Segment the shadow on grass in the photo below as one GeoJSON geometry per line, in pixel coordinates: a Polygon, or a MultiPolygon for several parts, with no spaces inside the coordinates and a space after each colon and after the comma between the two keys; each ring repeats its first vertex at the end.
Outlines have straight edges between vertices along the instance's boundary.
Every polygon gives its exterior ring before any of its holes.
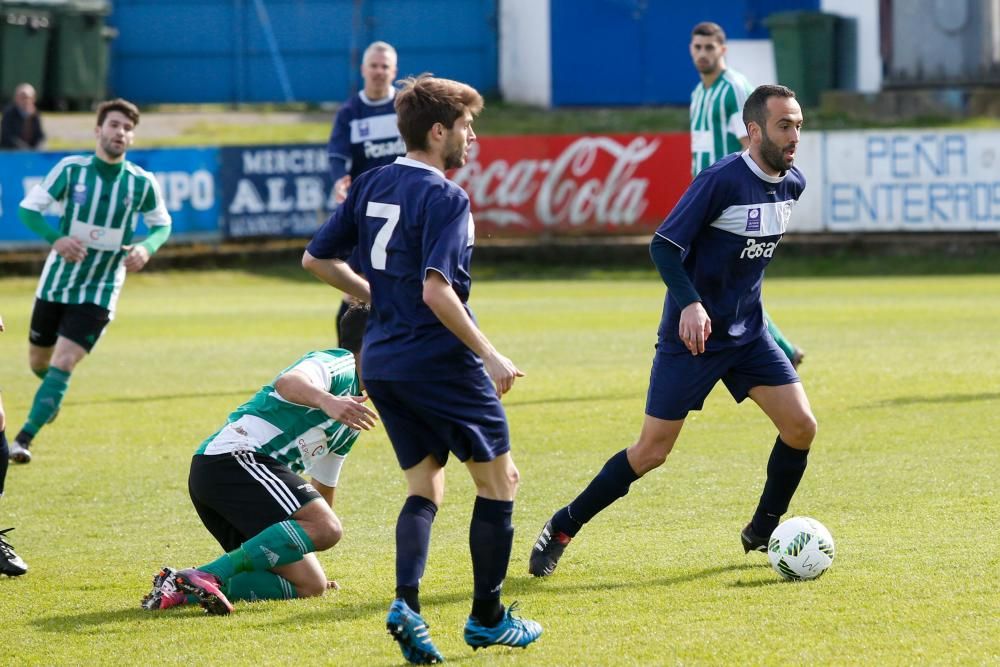
{"type": "Polygon", "coordinates": [[[758,569],[762,566],[758,563],[745,563],[708,568],[695,572],[665,577],[648,579],[638,584],[633,581],[600,581],[574,584],[566,583],[547,584],[550,578],[519,577],[505,581],[504,590],[508,596],[513,593],[528,593],[538,590],[541,585],[549,592],[570,592],[609,591],[626,588],[633,589],[638,588],[669,587],[716,576],[730,572],[758,569]]]}
{"type": "MultiPolygon", "coordinates": [[[[103,626],[121,624],[125,632],[134,622],[177,623],[191,623],[197,619],[209,617],[196,605],[191,604],[164,611],[146,611],[139,608],[137,603],[134,607],[45,616],[30,621],[39,631],[51,633],[88,635],[103,626]]],[[[326,621],[351,620],[387,613],[391,599],[382,596],[365,603],[349,605],[338,604],[336,594],[324,598],[328,603],[293,616],[282,616],[282,622],[294,622],[298,619],[308,620],[320,617],[326,621]]],[[[259,616],[264,626],[273,625],[275,609],[271,604],[259,604],[236,601],[233,616],[240,618],[243,627],[256,625],[255,618],[259,616]]],[[[470,600],[471,590],[453,593],[421,595],[421,604],[431,607],[436,605],[457,603],[470,600]]],[[[297,605],[296,601],[275,601],[279,604],[297,605]]],[[[212,618],[211,621],[226,622],[225,620],[212,618]]]]}
{"type": "Polygon", "coordinates": [[[120,404],[166,401],[234,396],[239,397],[249,397],[259,390],[259,387],[233,391],[209,392],[195,392],[172,394],[133,396],[127,396],[72,399],[73,404],[87,405],[120,404]]]}
{"type": "MultiPolygon", "coordinates": [[[[168,624],[169,629],[178,623],[189,624],[208,617],[195,604],[162,612],[151,612],[134,607],[45,616],[28,621],[41,632],[57,634],[90,635],[98,631],[105,632],[104,626],[122,625],[122,632],[133,632],[135,622],[168,624]]],[[[505,582],[504,593],[506,601],[539,591],[564,593],[571,592],[610,591],[621,589],[671,587],[732,572],[739,572],[760,569],[761,563],[745,563],[708,568],[690,573],[650,579],[638,584],[633,581],[612,580],[574,583],[567,577],[554,579],[556,585],[547,585],[554,580],[522,576],[511,578],[505,582]]],[[[390,599],[382,596],[363,603],[342,605],[337,603],[336,595],[330,595],[329,602],[294,615],[282,616],[281,623],[310,623],[320,619],[324,622],[349,621],[374,616],[379,617],[387,611],[390,599]]],[[[242,627],[255,626],[268,627],[275,622],[273,605],[237,602],[234,614],[242,627]]],[[[422,606],[429,609],[439,605],[457,604],[469,600],[471,591],[421,595],[422,606]]],[[[737,581],[727,585],[736,588],[767,586],[784,583],[776,578],[762,581],[737,581]]],[[[225,619],[211,619],[211,622],[227,623],[225,619]]],[[[286,601],[279,604],[297,605],[296,601],[286,601]]]]}
{"type": "Polygon", "coordinates": [[[506,408],[523,406],[546,405],[570,403],[604,402],[634,399],[642,394],[633,393],[626,393],[596,395],[538,399],[525,400],[509,399],[505,399],[504,404],[506,408]]]}
{"type": "Polygon", "coordinates": [[[1000,392],[986,393],[953,394],[920,396],[905,396],[884,400],[856,407],[862,409],[875,409],[910,405],[947,403],[954,404],[1000,400],[1000,392]]]}

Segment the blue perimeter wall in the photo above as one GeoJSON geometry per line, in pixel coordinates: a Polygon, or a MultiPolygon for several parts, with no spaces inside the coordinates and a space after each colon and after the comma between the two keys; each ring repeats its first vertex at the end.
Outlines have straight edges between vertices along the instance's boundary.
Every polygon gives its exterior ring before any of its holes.
{"type": "Polygon", "coordinates": [[[286,99],[264,25],[270,25],[296,102],[342,101],[362,86],[358,68],[363,50],[374,39],[393,43],[399,54],[399,76],[428,72],[469,83],[487,95],[498,91],[497,0],[261,0],[270,22],[261,19],[256,0],[115,0],[108,23],[119,30],[119,37],[112,42],[110,91],[139,103],[203,103],[282,102],[286,99]]]}
{"type": "Polygon", "coordinates": [[[663,0],[551,0],[552,106],[594,105],[689,105],[690,93],[698,79],[689,55],[690,31],[700,21],[713,21],[721,25],[728,39],[768,39],[770,34],[761,21],[772,13],[791,10],[819,11],[819,0],[714,0],[710,2],[678,2],[663,0]]]}

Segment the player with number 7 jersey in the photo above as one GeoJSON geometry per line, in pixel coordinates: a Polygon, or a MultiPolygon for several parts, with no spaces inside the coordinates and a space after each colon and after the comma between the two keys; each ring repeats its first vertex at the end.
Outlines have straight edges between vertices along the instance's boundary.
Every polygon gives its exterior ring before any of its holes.
{"type": "Polygon", "coordinates": [[[361,175],[352,186],[349,197],[311,242],[308,251],[318,257],[333,255],[347,260],[342,249],[357,243],[361,268],[370,285],[373,309],[364,338],[366,380],[420,380],[429,377],[451,379],[483,372],[482,361],[443,325],[422,300],[424,274],[431,269],[446,277],[470,317],[474,317],[467,304],[471,288],[470,263],[474,239],[474,223],[467,194],[435,167],[401,156],[392,164],[361,175]]]}
{"type": "Polygon", "coordinates": [[[471,86],[426,75],[406,81],[396,100],[398,124],[408,152],[393,163],[361,174],[352,184],[347,198],[309,243],[302,265],[327,283],[372,305],[363,344],[363,380],[372,401],[378,410],[407,482],[407,495],[396,524],[396,597],[390,608],[385,625],[408,661],[422,665],[444,660],[431,641],[420,608],[419,587],[428,558],[431,526],[444,495],[443,468],[451,453],[467,464],[477,490],[469,537],[473,569],[473,601],[463,638],[474,649],[495,645],[526,646],[538,638],[542,630],[538,623],[516,617],[499,602],[513,540],[512,514],[518,476],[510,451],[510,435],[500,398],[522,374],[512,362],[497,351],[479,328],[468,305],[471,287],[470,262],[475,236],[468,195],[445,176],[445,170],[462,166],[475,136],[471,123],[482,108],[482,98],[471,86]],[[346,263],[356,249],[363,279],[346,263]]]}

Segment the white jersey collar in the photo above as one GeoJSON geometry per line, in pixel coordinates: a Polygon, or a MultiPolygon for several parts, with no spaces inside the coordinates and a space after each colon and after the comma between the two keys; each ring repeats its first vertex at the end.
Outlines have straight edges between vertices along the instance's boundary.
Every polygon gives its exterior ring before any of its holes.
{"type": "Polygon", "coordinates": [[[755,175],[762,180],[771,183],[779,183],[783,181],[788,172],[784,171],[778,176],[772,176],[765,173],[760,168],[749,155],[749,149],[740,154],[744,161],[755,175]]]}
{"type": "Polygon", "coordinates": [[[424,169],[440,175],[442,178],[446,178],[444,173],[440,170],[432,165],[403,156],[400,156],[395,159],[394,164],[424,169]]]}
{"type": "Polygon", "coordinates": [[[368,106],[375,106],[383,104],[394,99],[396,92],[396,88],[390,85],[390,91],[388,96],[377,100],[373,100],[368,97],[362,89],[358,94],[361,101],[368,106]]]}

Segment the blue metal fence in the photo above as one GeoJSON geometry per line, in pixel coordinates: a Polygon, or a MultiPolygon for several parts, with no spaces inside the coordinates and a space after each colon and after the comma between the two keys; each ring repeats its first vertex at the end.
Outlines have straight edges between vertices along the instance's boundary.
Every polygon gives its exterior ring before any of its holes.
{"type": "Polygon", "coordinates": [[[289,89],[294,100],[306,102],[341,101],[361,86],[358,71],[362,50],[374,39],[389,41],[398,49],[400,76],[428,71],[470,83],[484,93],[494,93],[498,86],[497,0],[116,0],[108,23],[119,29],[119,37],[112,44],[111,91],[140,103],[233,103],[286,101],[289,89]]]}
{"type": "Polygon", "coordinates": [[[819,0],[716,0],[711,3],[685,3],[660,0],[551,0],[551,50],[552,102],[553,106],[592,105],[687,104],[697,77],[691,65],[688,49],[692,27],[703,20],[721,24],[729,39],[767,39],[769,35],[761,20],[773,12],[796,9],[819,10],[819,0]]]}

